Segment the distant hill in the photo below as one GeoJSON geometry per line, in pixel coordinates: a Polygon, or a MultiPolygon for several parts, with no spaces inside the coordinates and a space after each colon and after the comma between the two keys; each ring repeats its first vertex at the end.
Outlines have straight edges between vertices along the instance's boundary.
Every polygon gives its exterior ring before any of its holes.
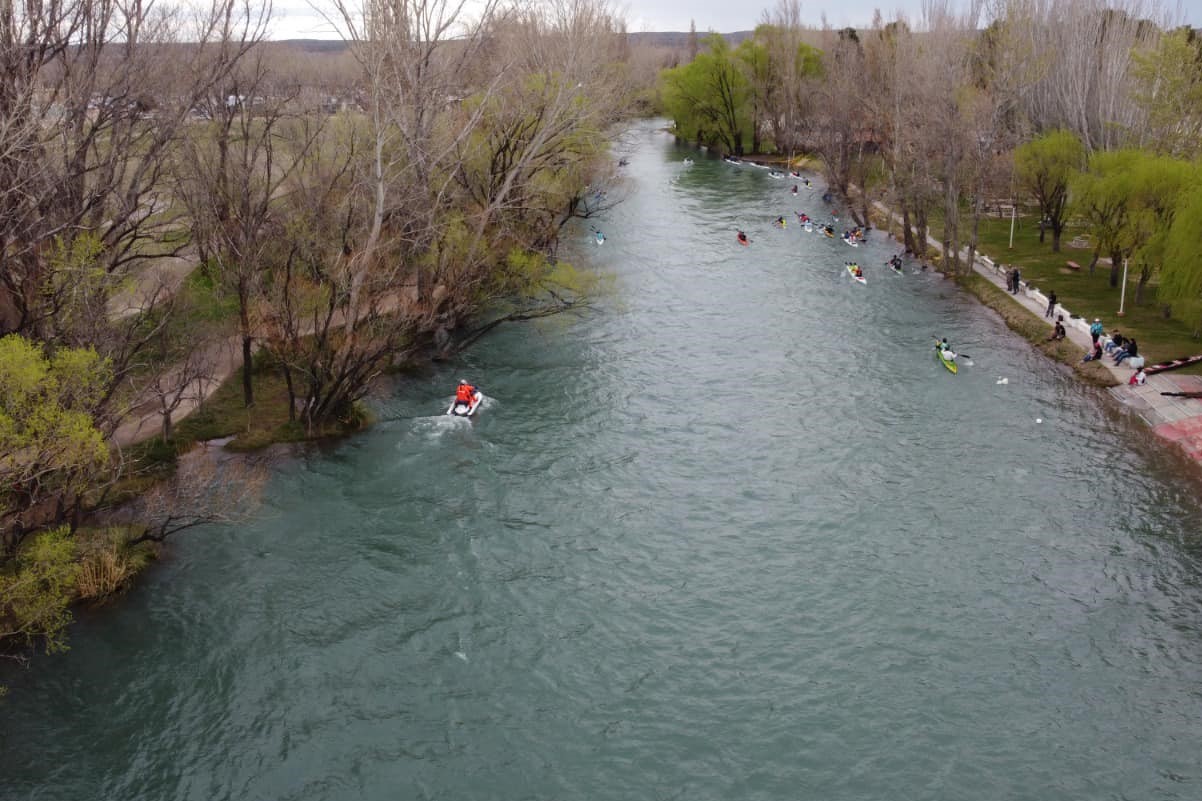
{"type": "MultiPolygon", "coordinates": [[[[644,45],[667,48],[688,48],[689,32],[644,32],[642,33],[629,33],[628,38],[632,44],[644,45]]],[[[721,35],[733,46],[737,46],[740,42],[753,36],[754,31],[748,30],[723,34],[721,35]]],[[[704,39],[709,32],[697,31],[698,40],[704,39]]]]}

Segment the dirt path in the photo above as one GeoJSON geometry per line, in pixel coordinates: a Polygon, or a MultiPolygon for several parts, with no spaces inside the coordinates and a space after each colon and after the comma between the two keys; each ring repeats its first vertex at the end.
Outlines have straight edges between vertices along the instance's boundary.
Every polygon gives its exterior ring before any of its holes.
{"type": "MultiPolygon", "coordinates": [[[[172,421],[177,423],[193,412],[239,368],[241,363],[241,336],[233,335],[208,347],[201,360],[210,367],[207,375],[190,383],[178,406],[172,414],[172,421]]],[[[121,447],[127,447],[159,435],[162,429],[162,417],[152,392],[146,392],[142,400],[132,409],[128,419],[117,428],[112,437],[113,441],[121,447]]],[[[169,378],[165,383],[172,383],[169,378]]]]}
{"type": "MultiPolygon", "coordinates": [[[[241,367],[241,335],[234,334],[209,346],[200,361],[207,366],[206,376],[191,383],[171,418],[177,424],[194,411],[241,367]]],[[[117,428],[112,438],[120,447],[126,447],[159,435],[162,428],[162,417],[153,393],[143,392],[143,399],[132,408],[128,419],[117,428]]],[[[380,302],[377,313],[388,315],[400,309],[407,294],[411,295],[415,287],[404,287],[380,302]]],[[[339,328],[346,323],[339,312],[333,319],[332,328],[339,328]]],[[[306,326],[302,336],[312,335],[313,326],[306,326]]],[[[253,352],[257,352],[261,346],[256,338],[252,346],[253,352]]],[[[164,384],[174,383],[169,380],[164,384]]]]}
{"type": "Polygon", "coordinates": [[[154,298],[174,295],[188,277],[199,265],[196,253],[186,252],[178,255],[148,258],[145,263],[131,279],[129,285],[122,291],[115,294],[108,302],[108,315],[110,319],[122,319],[145,309],[154,298]]]}

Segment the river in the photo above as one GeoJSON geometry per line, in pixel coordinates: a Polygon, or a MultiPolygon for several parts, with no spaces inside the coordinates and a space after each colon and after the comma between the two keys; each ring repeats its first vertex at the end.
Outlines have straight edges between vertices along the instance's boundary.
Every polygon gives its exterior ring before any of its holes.
{"type": "Polygon", "coordinates": [[[632,130],[621,203],[600,222],[608,241],[598,248],[582,226],[570,258],[610,279],[592,312],[501,328],[455,363],[410,377],[373,401],[382,422],[348,441],[305,449],[276,467],[262,512],[253,525],[183,534],[145,581],[114,607],[80,615],[70,651],[0,675],[12,692],[0,705],[0,798],[51,800],[379,799],[736,800],[1196,799],[1202,796],[1202,510],[1197,473],[1099,392],[1032,351],[989,311],[936,275],[909,264],[901,277],[882,266],[897,247],[878,232],[859,250],[799,229],[795,209],[830,218],[819,198],[756,169],[702,159],[647,123],[632,130]],[[458,377],[479,382],[490,399],[473,422],[439,416],[458,377]],[[948,336],[964,363],[954,377],[933,359],[931,334],[948,336]],[[869,284],[854,284],[842,264],[857,257],[869,284]],[[750,233],[750,247],[735,244],[736,226],[750,233]]]}

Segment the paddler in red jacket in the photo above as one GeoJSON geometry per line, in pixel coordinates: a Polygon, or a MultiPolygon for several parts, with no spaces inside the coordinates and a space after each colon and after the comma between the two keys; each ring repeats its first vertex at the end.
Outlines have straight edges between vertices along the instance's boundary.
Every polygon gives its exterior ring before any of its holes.
{"type": "Polygon", "coordinates": [[[464,404],[470,406],[474,401],[477,390],[465,380],[461,380],[456,391],[456,404],[464,404]]]}

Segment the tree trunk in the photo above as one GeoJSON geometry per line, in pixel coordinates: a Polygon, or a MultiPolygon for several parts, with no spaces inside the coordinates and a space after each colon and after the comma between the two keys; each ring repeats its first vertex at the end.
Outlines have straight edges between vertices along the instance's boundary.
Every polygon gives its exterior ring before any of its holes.
{"type": "Polygon", "coordinates": [[[166,411],[162,413],[162,438],[165,443],[170,441],[173,432],[172,415],[170,411],[166,411]]]}
{"type": "Polygon", "coordinates": [[[1053,238],[1052,250],[1057,253],[1061,250],[1060,246],[1063,224],[1053,220],[1052,226],[1053,238]]]}
{"type": "Polygon", "coordinates": [[[926,210],[925,206],[921,206],[916,213],[916,227],[915,238],[918,249],[914,252],[920,255],[925,262],[929,232],[926,210]]]}
{"type": "Polygon", "coordinates": [[[253,338],[244,333],[242,337],[242,372],[244,399],[244,405],[248,408],[252,406],[254,402],[253,394],[252,373],[252,348],[253,338]]]}
{"type": "Polygon", "coordinates": [[[1112,288],[1117,288],[1119,284],[1121,263],[1122,259],[1121,253],[1116,250],[1111,252],[1111,261],[1112,261],[1109,278],[1109,286],[1112,288]]]}
{"type": "Polygon", "coordinates": [[[1100,248],[1095,248],[1092,258],[1088,268],[1088,271],[1091,276],[1095,274],[1095,268],[1100,258],[1100,248]]]}
{"type": "Polygon", "coordinates": [[[283,361],[281,367],[286,386],[288,398],[289,423],[296,421],[296,396],[290,367],[283,361]]]}
{"type": "Polygon", "coordinates": [[[1140,275],[1134,297],[1134,304],[1138,306],[1143,304],[1144,300],[1144,294],[1145,288],[1149,281],[1151,276],[1151,269],[1145,264],[1141,269],[1140,275]]]}

